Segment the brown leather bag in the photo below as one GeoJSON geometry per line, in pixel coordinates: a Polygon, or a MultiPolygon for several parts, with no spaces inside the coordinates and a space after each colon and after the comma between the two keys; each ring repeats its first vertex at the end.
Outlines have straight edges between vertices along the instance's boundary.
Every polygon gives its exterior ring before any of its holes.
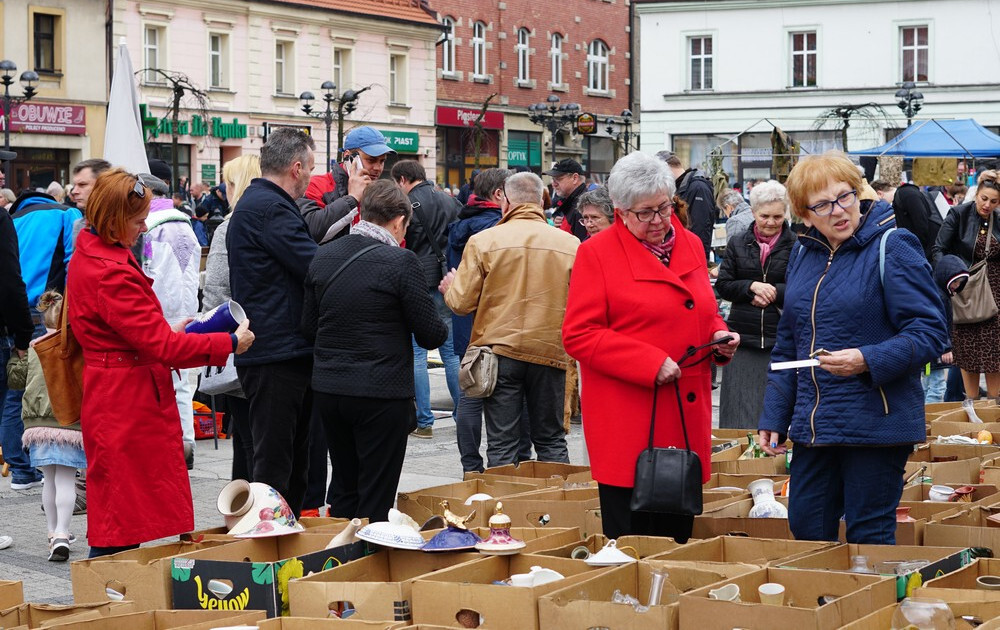
{"type": "Polygon", "coordinates": [[[79,423],[81,414],[82,400],[82,389],[83,353],[68,324],[68,298],[64,298],[61,305],[60,328],[37,339],[33,346],[41,364],[53,414],[61,426],[68,426],[79,423]]]}
{"type": "Polygon", "coordinates": [[[991,285],[988,277],[987,260],[989,254],[993,227],[993,215],[991,213],[988,224],[984,259],[972,265],[969,269],[969,277],[962,291],[951,297],[952,304],[953,320],[954,324],[968,324],[982,322],[997,316],[1000,311],[994,297],[991,285]]]}

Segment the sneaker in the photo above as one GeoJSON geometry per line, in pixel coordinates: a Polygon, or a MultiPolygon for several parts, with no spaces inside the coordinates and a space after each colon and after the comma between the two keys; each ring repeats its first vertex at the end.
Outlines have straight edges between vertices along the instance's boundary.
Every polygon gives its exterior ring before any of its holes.
{"type": "Polygon", "coordinates": [[[69,544],[69,540],[65,538],[55,538],[50,547],[49,561],[58,562],[64,562],[68,559],[70,551],[69,544]]]}
{"type": "Polygon", "coordinates": [[[13,542],[13,538],[11,536],[3,535],[0,538],[0,550],[5,549],[11,546],[13,542]]]}
{"type": "Polygon", "coordinates": [[[968,418],[970,423],[981,423],[983,422],[976,413],[974,406],[974,400],[967,398],[962,402],[962,408],[965,412],[968,418]]]}
{"type": "Polygon", "coordinates": [[[433,436],[433,427],[419,427],[410,433],[414,437],[422,439],[431,439],[433,436]]]}
{"type": "Polygon", "coordinates": [[[87,513],[87,501],[85,492],[81,493],[78,491],[76,495],[74,508],[73,515],[83,515],[87,513]]]}
{"type": "MultiPolygon", "coordinates": [[[[69,545],[71,545],[77,542],[77,538],[74,534],[70,533],[68,539],[66,539],[69,545]]],[[[48,544],[51,546],[53,542],[53,537],[48,537],[48,544]]]]}
{"type": "Polygon", "coordinates": [[[26,490],[43,486],[42,480],[37,479],[27,482],[17,482],[12,480],[11,485],[11,490],[26,490]]]}

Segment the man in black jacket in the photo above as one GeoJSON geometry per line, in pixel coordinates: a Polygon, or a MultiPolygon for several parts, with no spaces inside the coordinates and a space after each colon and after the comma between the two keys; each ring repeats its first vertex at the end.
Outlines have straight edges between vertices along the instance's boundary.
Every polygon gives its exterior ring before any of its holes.
{"type": "MultiPolygon", "coordinates": [[[[433,184],[426,180],[425,168],[414,160],[401,160],[394,165],[391,171],[391,177],[409,197],[413,212],[405,237],[406,248],[414,252],[419,259],[429,294],[434,301],[441,319],[448,327],[448,338],[438,350],[445,367],[447,384],[453,401],[453,410],[457,407],[460,389],[458,381],[459,359],[454,352],[450,312],[437,288],[447,269],[445,253],[448,247],[448,225],[456,220],[462,207],[454,198],[436,190],[433,184]]],[[[430,405],[430,389],[427,368],[427,352],[413,339],[414,371],[417,413],[417,429],[413,432],[414,437],[431,439],[434,418],[430,405]]]]}
{"type": "Polygon", "coordinates": [[[684,169],[679,158],[673,152],[661,151],[656,155],[667,163],[673,173],[677,187],[677,195],[688,204],[688,228],[702,240],[707,260],[709,253],[714,225],[718,215],[718,209],[715,202],[714,186],[703,171],[692,168],[684,169]]]}
{"type": "Polygon", "coordinates": [[[553,216],[556,226],[574,235],[582,242],[587,236],[586,228],[580,223],[581,216],[577,208],[577,200],[587,189],[584,168],[580,163],[570,158],[566,158],[556,163],[554,167],[545,173],[552,178],[552,187],[559,200],[556,204],[553,216]]]}
{"type": "Polygon", "coordinates": [[[229,259],[232,298],[250,314],[260,329],[253,349],[237,357],[235,362],[242,387],[248,398],[254,449],[253,480],[271,485],[286,499],[298,518],[305,493],[309,459],[309,428],[312,395],[311,388],[313,348],[299,331],[303,301],[303,283],[317,247],[294,201],[305,193],[314,164],[314,143],[310,136],[296,129],[280,128],[272,132],[261,150],[260,161],[262,176],[252,181],[237,204],[226,237],[229,259]]]}

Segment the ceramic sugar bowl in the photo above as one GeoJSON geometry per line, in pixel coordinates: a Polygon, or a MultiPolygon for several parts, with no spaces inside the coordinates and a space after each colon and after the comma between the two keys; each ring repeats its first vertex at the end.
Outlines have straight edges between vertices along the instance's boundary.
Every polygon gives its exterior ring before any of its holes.
{"type": "Polygon", "coordinates": [[[498,501],[495,508],[495,513],[489,518],[490,534],[487,539],[476,544],[475,548],[482,553],[493,555],[508,555],[517,553],[526,546],[525,542],[514,538],[510,535],[511,520],[509,516],[503,513],[502,502],[498,501]]]}

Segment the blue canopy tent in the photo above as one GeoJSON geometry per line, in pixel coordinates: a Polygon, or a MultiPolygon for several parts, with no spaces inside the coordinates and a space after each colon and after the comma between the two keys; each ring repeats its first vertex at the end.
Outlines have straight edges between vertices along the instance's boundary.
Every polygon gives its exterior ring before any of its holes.
{"type": "Polygon", "coordinates": [[[877,156],[890,155],[910,158],[926,157],[985,158],[1000,157],[1000,136],[989,131],[973,119],[943,120],[930,119],[913,123],[898,136],[883,145],[863,150],[850,151],[850,155],[867,156],[877,156]]]}

